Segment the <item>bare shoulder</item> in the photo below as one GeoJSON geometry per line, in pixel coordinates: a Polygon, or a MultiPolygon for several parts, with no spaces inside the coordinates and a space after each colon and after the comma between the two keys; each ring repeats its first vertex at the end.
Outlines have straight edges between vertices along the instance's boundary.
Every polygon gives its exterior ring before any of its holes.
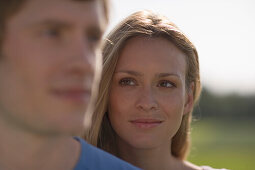
{"type": "Polygon", "coordinates": [[[203,168],[196,165],[192,163],[187,161],[183,161],[185,168],[183,169],[188,170],[203,170],[203,168]]]}
{"type": "Polygon", "coordinates": [[[227,169],[215,169],[209,166],[198,166],[194,164],[190,163],[192,162],[184,161],[184,163],[187,168],[187,169],[184,170],[229,170],[227,169]]]}
{"type": "Polygon", "coordinates": [[[198,166],[190,162],[186,161],[181,161],[180,159],[178,169],[183,170],[229,170],[227,169],[215,169],[209,166],[198,166]]]}
{"type": "Polygon", "coordinates": [[[201,166],[202,170],[229,170],[227,169],[215,169],[209,166],[201,166]]]}

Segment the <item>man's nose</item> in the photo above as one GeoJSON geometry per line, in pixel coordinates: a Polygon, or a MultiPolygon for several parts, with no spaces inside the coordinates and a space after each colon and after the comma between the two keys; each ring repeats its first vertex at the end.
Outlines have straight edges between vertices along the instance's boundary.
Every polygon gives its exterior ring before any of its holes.
{"type": "Polygon", "coordinates": [[[85,40],[81,38],[78,38],[68,44],[70,45],[68,55],[67,67],[70,73],[83,76],[86,75],[90,74],[94,75],[95,70],[96,66],[97,53],[96,49],[94,49],[90,47],[88,42],[85,40]]]}

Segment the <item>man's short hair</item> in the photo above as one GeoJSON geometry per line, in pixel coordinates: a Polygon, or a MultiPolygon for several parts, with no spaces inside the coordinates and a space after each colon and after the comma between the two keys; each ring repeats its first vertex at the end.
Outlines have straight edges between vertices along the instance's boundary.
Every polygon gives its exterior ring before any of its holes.
{"type": "MultiPolygon", "coordinates": [[[[27,0],[0,0],[0,50],[2,46],[2,42],[4,38],[5,25],[8,19],[9,18],[15,14],[20,10],[22,9],[22,5],[24,5],[27,0]]],[[[108,0],[98,0],[102,3],[106,21],[108,22],[109,18],[108,9],[108,0]]],[[[86,1],[88,2],[93,1],[97,1],[95,0],[72,0],[75,1],[86,1]]]]}

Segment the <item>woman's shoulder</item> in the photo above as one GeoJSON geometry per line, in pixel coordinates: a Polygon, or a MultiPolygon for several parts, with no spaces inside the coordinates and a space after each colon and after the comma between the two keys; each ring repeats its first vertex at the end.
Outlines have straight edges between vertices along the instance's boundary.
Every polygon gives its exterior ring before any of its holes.
{"type": "Polygon", "coordinates": [[[185,166],[186,164],[187,169],[198,170],[228,170],[226,169],[216,169],[209,166],[204,165],[202,166],[198,166],[190,162],[186,161],[184,161],[185,166]]]}
{"type": "Polygon", "coordinates": [[[201,166],[202,170],[228,170],[226,169],[215,169],[209,166],[201,166]]]}

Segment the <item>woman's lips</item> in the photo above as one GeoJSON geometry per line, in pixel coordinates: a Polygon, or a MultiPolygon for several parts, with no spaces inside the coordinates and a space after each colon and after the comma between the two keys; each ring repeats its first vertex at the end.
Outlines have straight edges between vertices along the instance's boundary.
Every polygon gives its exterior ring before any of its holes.
{"type": "Polygon", "coordinates": [[[139,128],[151,128],[159,126],[163,121],[155,119],[137,119],[129,121],[134,125],[139,128]]]}

